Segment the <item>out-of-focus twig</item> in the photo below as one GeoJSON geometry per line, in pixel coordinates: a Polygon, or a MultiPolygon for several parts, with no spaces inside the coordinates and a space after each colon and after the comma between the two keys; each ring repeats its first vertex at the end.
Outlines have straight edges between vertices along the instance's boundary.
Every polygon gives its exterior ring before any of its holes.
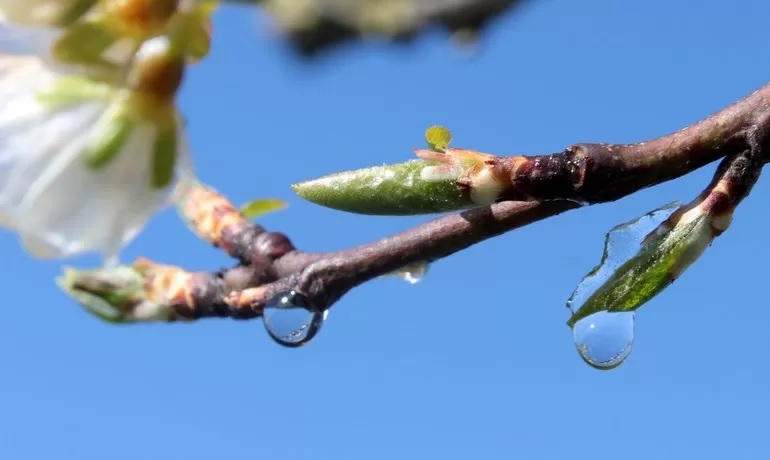
{"type": "Polygon", "coordinates": [[[468,40],[480,32],[491,20],[527,2],[529,0],[232,0],[228,3],[259,4],[269,14],[278,30],[302,57],[312,57],[348,42],[376,38],[397,42],[407,42],[432,26],[447,29],[457,40],[468,40]]]}

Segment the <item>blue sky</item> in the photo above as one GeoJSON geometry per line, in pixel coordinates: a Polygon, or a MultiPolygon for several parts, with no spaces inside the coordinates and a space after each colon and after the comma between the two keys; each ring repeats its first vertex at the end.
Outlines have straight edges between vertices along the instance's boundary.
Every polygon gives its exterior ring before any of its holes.
{"type": "MultiPolygon", "coordinates": [[[[672,200],[690,201],[712,177],[713,165],[684,178],[616,202],[572,212],[513,232],[436,263],[422,283],[412,286],[398,279],[380,279],[352,291],[335,306],[317,340],[302,349],[284,349],[270,342],[259,321],[210,320],[187,324],[116,327],[99,322],[66,298],[52,282],[62,264],[30,260],[9,233],[0,235],[5,270],[0,283],[0,458],[8,460],[278,458],[287,459],[498,458],[547,459],[764,458],[770,450],[766,432],[770,365],[762,356],[768,355],[770,246],[769,177],[762,177],[730,228],[680,280],[638,313],[636,346],[627,362],[611,372],[595,371],[580,360],[572,344],[565,301],[579,280],[600,258],[605,231],[672,200]]],[[[252,10],[225,7],[217,14],[213,55],[190,71],[180,103],[186,115],[200,176],[239,203],[257,197],[284,197],[291,207],[260,220],[268,228],[287,232],[301,249],[316,251],[340,249],[391,234],[428,219],[357,216],[321,208],[292,196],[291,183],[342,170],[409,159],[428,125],[442,123],[453,129],[456,146],[503,154],[554,152],[579,141],[633,142],[668,133],[695,121],[765,84],[770,74],[766,34],[770,3],[760,0],[681,2],[654,0],[643,2],[543,0],[492,24],[474,55],[459,52],[439,33],[428,34],[407,49],[374,43],[344,48],[313,65],[300,63],[266,32],[262,18],[252,10]]],[[[142,255],[195,270],[215,270],[231,261],[187,232],[172,211],[160,215],[124,253],[126,261],[142,255]]],[[[95,256],[69,262],[80,267],[97,263],[95,256]]]]}

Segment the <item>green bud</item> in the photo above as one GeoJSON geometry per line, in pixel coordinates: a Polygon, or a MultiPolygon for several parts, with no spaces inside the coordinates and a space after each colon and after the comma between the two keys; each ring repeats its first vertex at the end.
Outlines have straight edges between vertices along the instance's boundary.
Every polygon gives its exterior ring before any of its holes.
{"type": "Polygon", "coordinates": [[[144,277],[136,270],[127,266],[119,266],[112,268],[104,268],[92,270],[78,270],[69,268],[65,269],[64,275],[56,279],[59,286],[89,312],[105,321],[113,323],[122,323],[166,319],[171,316],[171,311],[166,307],[151,302],[146,298],[144,288],[144,277]]]}
{"type": "MultiPolygon", "coordinates": [[[[638,252],[617,268],[607,280],[594,292],[568,321],[570,328],[581,319],[601,311],[618,312],[635,310],[664,290],[699,258],[715,237],[712,225],[712,217],[704,213],[697,205],[677,211],[672,217],[675,223],[671,229],[671,218],[660,226],[647,237],[638,252]]],[[[610,248],[605,248],[605,259],[608,252],[610,248]]]]}
{"type": "Polygon", "coordinates": [[[457,175],[438,178],[431,177],[423,178],[423,170],[433,164],[422,160],[414,160],[405,163],[380,166],[334,174],[317,179],[293,185],[293,190],[304,199],[329,208],[355,213],[374,215],[414,215],[455,211],[475,206],[470,197],[464,196],[456,183],[457,175]]]}

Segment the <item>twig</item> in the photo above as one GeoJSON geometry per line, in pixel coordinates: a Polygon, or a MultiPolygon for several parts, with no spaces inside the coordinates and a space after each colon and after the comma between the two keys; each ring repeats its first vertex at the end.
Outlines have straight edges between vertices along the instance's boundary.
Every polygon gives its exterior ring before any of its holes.
{"type": "MultiPolygon", "coordinates": [[[[501,199],[518,200],[571,199],[591,204],[613,201],[638,191],[682,176],[731,153],[739,152],[747,148],[749,132],[765,124],[764,117],[770,110],[770,85],[767,85],[723,110],[687,128],[650,141],[633,144],[578,144],[568,147],[564,152],[550,155],[502,157],[495,166],[507,187],[501,194],[501,199]]],[[[770,161],[770,149],[761,149],[766,161],[770,161]]]]}
{"type": "Polygon", "coordinates": [[[360,3],[359,7],[354,3],[337,0],[318,0],[312,3],[293,0],[230,0],[230,3],[243,3],[260,4],[272,15],[281,33],[285,35],[295,52],[303,58],[313,58],[345,43],[359,41],[366,38],[377,37],[393,42],[408,42],[425,30],[436,26],[443,27],[452,33],[459,32],[477,34],[493,19],[524,4],[527,0],[413,0],[406,2],[395,0],[380,1],[375,4],[360,3]],[[297,17],[307,18],[299,23],[297,17]],[[368,11],[377,14],[364,14],[368,11]]]}
{"type": "Polygon", "coordinates": [[[437,260],[492,237],[581,206],[580,202],[594,203],[612,201],[642,189],[686,174],[722,157],[732,156],[718,169],[709,191],[715,198],[713,205],[733,209],[748,193],[762,166],[770,160],[770,84],[723,110],[687,128],[651,141],[626,145],[602,144],[579,144],[571,146],[561,153],[543,156],[502,158],[497,165],[500,172],[511,179],[505,199],[525,199],[529,201],[505,201],[444,217],[372,243],[341,251],[323,254],[298,252],[284,234],[268,232],[244,218],[225,198],[208,188],[198,187],[180,207],[197,234],[241,261],[236,267],[215,273],[188,273],[179,268],[159,265],[143,260],[135,265],[144,277],[144,297],[168,304],[168,314],[146,318],[128,315],[132,320],[191,319],[210,317],[252,318],[260,316],[265,305],[277,296],[293,291],[305,296],[308,304],[319,310],[327,309],[355,286],[414,262],[437,260]],[[731,186],[723,196],[715,192],[720,181],[731,186]]]}

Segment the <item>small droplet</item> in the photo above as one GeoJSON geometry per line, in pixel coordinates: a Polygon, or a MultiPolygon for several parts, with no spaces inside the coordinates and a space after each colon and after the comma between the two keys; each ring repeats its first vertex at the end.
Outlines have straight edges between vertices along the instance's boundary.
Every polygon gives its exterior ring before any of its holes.
{"type": "Polygon", "coordinates": [[[328,310],[320,311],[312,307],[304,296],[294,291],[279,295],[264,308],[262,316],[263,322],[269,336],[280,345],[293,348],[302,346],[308,343],[316,336],[328,314],[328,310]]]}
{"type": "Polygon", "coordinates": [[[416,284],[420,282],[428,272],[429,266],[428,262],[417,262],[403,267],[391,274],[398,276],[410,284],[416,284]]]}
{"type": "Polygon", "coordinates": [[[603,311],[583,318],[576,323],[573,328],[573,339],[578,352],[583,360],[592,367],[601,370],[610,370],[616,368],[627,359],[633,349],[635,330],[635,312],[609,312],[603,311]]]}

